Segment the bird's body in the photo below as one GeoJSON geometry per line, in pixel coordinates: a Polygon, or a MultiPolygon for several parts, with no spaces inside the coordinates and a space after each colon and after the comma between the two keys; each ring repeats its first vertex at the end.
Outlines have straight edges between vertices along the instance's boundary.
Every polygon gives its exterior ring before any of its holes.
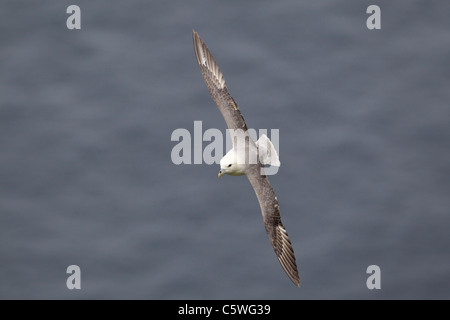
{"type": "Polygon", "coordinates": [[[236,103],[229,93],[222,73],[212,55],[199,35],[193,30],[193,40],[196,57],[204,80],[212,97],[216,103],[226,122],[229,129],[233,143],[233,148],[221,159],[219,175],[228,174],[233,176],[246,175],[252,186],[258,199],[263,217],[265,228],[278,259],[290,279],[299,287],[300,283],[294,252],[292,246],[280,217],[278,200],[264,172],[264,165],[280,166],[278,156],[274,147],[267,136],[263,135],[256,142],[251,139],[244,119],[236,103]]]}

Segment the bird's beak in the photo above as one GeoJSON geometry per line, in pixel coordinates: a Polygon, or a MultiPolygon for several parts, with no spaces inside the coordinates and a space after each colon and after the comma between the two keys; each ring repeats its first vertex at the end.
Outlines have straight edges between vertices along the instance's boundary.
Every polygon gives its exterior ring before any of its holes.
{"type": "Polygon", "coordinates": [[[218,176],[219,179],[224,173],[221,171],[219,171],[218,176]]]}

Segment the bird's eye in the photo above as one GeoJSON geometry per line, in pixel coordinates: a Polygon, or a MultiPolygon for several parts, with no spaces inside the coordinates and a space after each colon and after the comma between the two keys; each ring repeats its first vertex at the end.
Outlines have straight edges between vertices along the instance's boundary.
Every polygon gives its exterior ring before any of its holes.
{"type": "Polygon", "coordinates": [[[231,167],[232,165],[233,164],[229,164],[228,167],[231,167]]]}

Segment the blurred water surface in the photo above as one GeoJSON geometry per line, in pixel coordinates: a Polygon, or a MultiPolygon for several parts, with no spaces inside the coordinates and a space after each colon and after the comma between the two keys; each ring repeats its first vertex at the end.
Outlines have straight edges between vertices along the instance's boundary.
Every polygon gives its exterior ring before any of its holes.
{"type": "Polygon", "coordinates": [[[282,1],[278,2],[202,1],[76,1],[81,9],[81,31],[69,31],[66,27],[68,1],[2,1],[0,7],[0,298],[65,299],[350,299],[450,298],[449,208],[450,174],[450,89],[449,1],[376,1],[382,11],[382,30],[369,31],[366,27],[368,1],[282,1]],[[217,179],[218,165],[174,165],[171,160],[172,131],[181,127],[193,132],[194,120],[203,120],[203,129],[216,128],[225,131],[225,123],[209,95],[194,57],[191,30],[199,31],[221,67],[230,90],[251,128],[280,129],[280,172],[269,178],[280,200],[281,214],[295,250],[302,283],[300,290],[293,286],[278,263],[265,233],[257,200],[247,178],[227,176],[217,179]],[[82,290],[66,289],[66,267],[73,264],[81,266],[82,290]],[[381,268],[382,289],[369,291],[366,286],[366,268],[373,263],[381,268]]]}

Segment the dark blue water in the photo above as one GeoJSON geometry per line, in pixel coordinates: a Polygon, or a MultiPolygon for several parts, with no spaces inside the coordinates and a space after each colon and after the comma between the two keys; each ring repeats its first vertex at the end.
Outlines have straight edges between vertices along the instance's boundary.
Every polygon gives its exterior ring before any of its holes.
{"type": "Polygon", "coordinates": [[[450,124],[450,2],[440,1],[376,1],[381,8],[381,30],[368,31],[366,9],[372,1],[291,1],[247,3],[236,1],[130,1],[112,2],[79,0],[75,3],[67,1],[1,1],[0,12],[0,298],[117,299],[351,299],[450,298],[450,124]],[[294,287],[279,265],[265,233],[257,200],[247,178],[226,176],[217,180],[218,165],[173,165],[171,133],[179,127],[193,132],[194,120],[203,120],[203,129],[217,128],[225,132],[225,123],[209,95],[194,57],[191,29],[198,31],[220,64],[230,90],[251,128],[280,129],[280,171],[269,178],[279,198],[282,217],[294,247],[302,283],[301,289],[294,287]],[[69,31],[66,27],[66,7],[73,3],[81,7],[81,30],[69,31]],[[66,267],[75,264],[81,267],[81,290],[66,289],[66,267]],[[381,290],[367,290],[367,266],[375,264],[381,268],[381,290]]]}

